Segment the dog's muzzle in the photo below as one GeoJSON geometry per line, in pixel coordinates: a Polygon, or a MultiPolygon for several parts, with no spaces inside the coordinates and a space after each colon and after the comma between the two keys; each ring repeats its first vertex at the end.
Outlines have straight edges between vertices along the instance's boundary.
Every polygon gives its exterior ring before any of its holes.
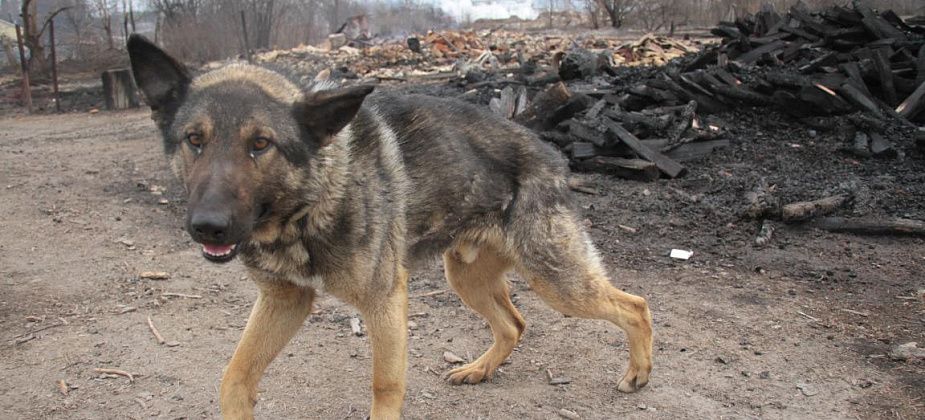
{"type": "Polygon", "coordinates": [[[225,263],[234,259],[237,254],[237,245],[235,244],[224,245],[202,244],[202,254],[209,261],[217,263],[225,263]]]}

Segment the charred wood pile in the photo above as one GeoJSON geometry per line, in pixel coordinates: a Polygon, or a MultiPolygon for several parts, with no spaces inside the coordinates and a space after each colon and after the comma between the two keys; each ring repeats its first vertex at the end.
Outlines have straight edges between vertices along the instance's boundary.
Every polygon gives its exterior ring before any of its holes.
{"type": "Polygon", "coordinates": [[[813,14],[800,2],[782,16],[768,6],[757,14],[718,25],[712,32],[724,38],[721,45],[707,50],[685,68],[688,76],[727,105],[736,103],[754,105],[773,104],[783,111],[799,116],[842,114],[859,110],[877,118],[898,117],[910,120],[917,118],[925,108],[925,27],[908,25],[890,10],[879,14],[855,1],[851,7],[834,6],[813,14]],[[736,75],[748,72],[748,80],[744,82],[736,75]]]}
{"type": "MultiPolygon", "coordinates": [[[[719,24],[713,31],[723,41],[699,53],[674,62],[630,84],[616,76],[607,56],[576,48],[562,54],[556,62],[556,77],[524,78],[527,87],[534,80],[561,81],[536,94],[531,105],[492,106],[492,109],[539,132],[542,138],[556,144],[568,155],[576,169],[641,180],[682,176],[685,172],[684,163],[709,155],[713,150],[730,145],[722,123],[714,123],[711,116],[747,107],[770,109],[789,114],[811,125],[822,123],[820,117],[841,116],[850,123],[843,133],[845,144],[843,150],[858,157],[894,157],[897,153],[885,130],[890,126],[925,121],[925,27],[909,25],[889,10],[880,14],[856,3],[850,7],[835,6],[815,13],[798,4],[782,15],[768,6],[753,16],[719,24]]],[[[525,104],[524,91],[506,87],[492,104],[525,104]]]]}

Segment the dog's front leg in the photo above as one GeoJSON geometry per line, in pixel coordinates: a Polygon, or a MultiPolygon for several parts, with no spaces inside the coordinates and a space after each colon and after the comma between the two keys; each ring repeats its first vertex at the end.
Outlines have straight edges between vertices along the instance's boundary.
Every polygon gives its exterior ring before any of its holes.
{"type": "Polygon", "coordinates": [[[399,419],[400,417],[406,387],[405,382],[407,359],[407,273],[400,268],[392,289],[387,296],[370,296],[358,305],[366,323],[371,341],[373,360],[373,399],[370,417],[372,420],[399,419]]]}
{"type": "Polygon", "coordinates": [[[312,289],[300,288],[289,283],[257,281],[260,291],[240,341],[222,379],[220,394],[220,403],[222,415],[226,419],[252,419],[258,383],[265,369],[295,333],[299,330],[310,311],[315,294],[312,289]]]}

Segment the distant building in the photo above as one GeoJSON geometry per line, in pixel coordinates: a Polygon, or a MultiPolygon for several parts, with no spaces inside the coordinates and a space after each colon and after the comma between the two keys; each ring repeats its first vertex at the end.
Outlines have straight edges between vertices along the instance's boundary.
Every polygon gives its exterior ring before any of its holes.
{"type": "Polygon", "coordinates": [[[19,63],[14,52],[16,48],[16,39],[15,24],[12,23],[5,20],[0,19],[0,47],[3,51],[3,53],[0,57],[0,62],[4,66],[19,63]]]}

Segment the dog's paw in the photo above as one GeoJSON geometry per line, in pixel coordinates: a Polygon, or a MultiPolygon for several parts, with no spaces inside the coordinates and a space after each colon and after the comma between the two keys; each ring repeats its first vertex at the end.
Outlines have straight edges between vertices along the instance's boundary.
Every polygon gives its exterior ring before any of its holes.
{"type": "Polygon", "coordinates": [[[477,361],[458,368],[450,370],[444,377],[450,383],[454,385],[469,384],[477,384],[489,379],[494,369],[491,369],[483,363],[477,361]]]}
{"type": "Polygon", "coordinates": [[[649,378],[650,369],[637,369],[631,367],[621,380],[617,387],[619,391],[626,393],[632,393],[641,389],[647,385],[649,378]]]}

